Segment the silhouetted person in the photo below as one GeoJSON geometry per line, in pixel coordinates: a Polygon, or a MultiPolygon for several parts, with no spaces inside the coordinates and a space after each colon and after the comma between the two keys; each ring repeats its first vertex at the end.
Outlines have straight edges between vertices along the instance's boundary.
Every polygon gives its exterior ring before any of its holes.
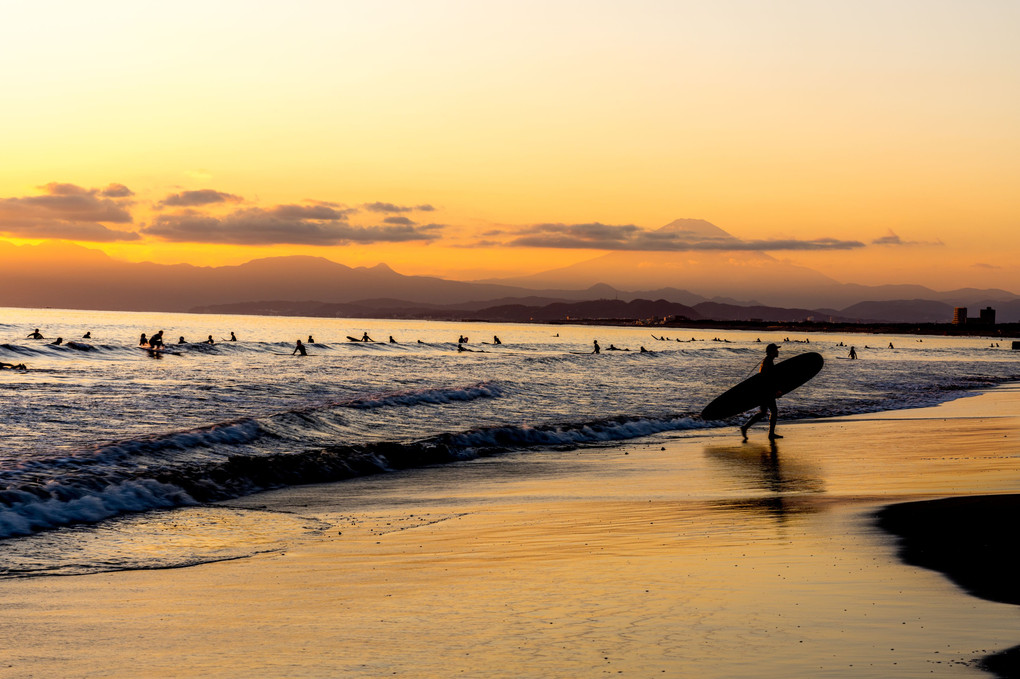
{"type": "Polygon", "coordinates": [[[23,371],[27,370],[27,366],[23,363],[19,364],[15,364],[0,362],[0,369],[23,370],[23,371]]]}
{"type": "Polygon", "coordinates": [[[237,339],[234,332],[232,330],[230,333],[230,340],[228,341],[237,341],[237,339]]]}
{"type": "Polygon", "coordinates": [[[207,339],[202,343],[205,343],[211,345],[215,343],[212,336],[210,334],[207,339]]]}
{"type": "Polygon", "coordinates": [[[598,343],[596,338],[596,340],[593,340],[593,352],[591,353],[598,354],[600,353],[600,347],[598,343]]]}
{"type": "Polygon", "coordinates": [[[848,356],[851,360],[856,360],[857,358],[857,353],[854,346],[851,346],[850,349],[848,356]]]}
{"type": "Polygon", "coordinates": [[[145,333],[141,333],[139,340],[139,346],[147,346],[149,345],[149,341],[145,333]]]}
{"type": "Polygon", "coordinates": [[[894,346],[892,342],[890,342],[888,346],[889,349],[894,349],[894,346]]]}
{"type": "Polygon", "coordinates": [[[92,332],[88,331],[81,337],[84,339],[91,339],[91,333],[92,332]]]}
{"type": "Polygon", "coordinates": [[[496,345],[501,345],[502,343],[498,337],[494,335],[493,340],[493,344],[496,345]]]}
{"type": "Polygon", "coordinates": [[[314,344],[315,342],[315,341],[312,335],[309,335],[307,340],[308,344],[314,344]]]}
{"type": "Polygon", "coordinates": [[[187,343],[184,337],[182,336],[180,336],[178,342],[178,344],[185,344],[187,343]]]}
{"type": "Polygon", "coordinates": [[[302,356],[306,356],[307,352],[305,347],[302,343],[300,339],[298,339],[294,350],[292,353],[292,355],[299,353],[302,356]]]}
{"type": "Polygon", "coordinates": [[[50,344],[53,345],[57,346],[61,345],[63,341],[62,337],[55,338],[57,339],[50,344]]]}
{"type": "Polygon", "coordinates": [[[392,335],[390,335],[389,338],[389,343],[396,344],[397,344],[396,340],[394,339],[392,335]]]}
{"type": "Polygon", "coordinates": [[[45,339],[38,328],[36,328],[33,332],[28,335],[27,337],[33,339],[45,339]]]}
{"type": "Polygon", "coordinates": [[[762,379],[763,400],[759,408],[759,412],[755,414],[741,426],[740,431],[745,441],[747,437],[747,430],[754,424],[769,414],[769,439],[773,440],[784,437],[775,433],[777,417],[776,392],[774,377],[774,361],[780,351],[776,344],[769,344],[766,348],[766,358],[761,362],[760,372],[762,379]]]}
{"type": "Polygon", "coordinates": [[[163,330],[160,330],[152,336],[149,340],[149,344],[150,348],[157,349],[164,347],[163,334],[163,330]]]}
{"type": "Polygon", "coordinates": [[[640,349],[640,353],[649,353],[647,349],[643,346],[641,346],[640,349]]]}
{"type": "Polygon", "coordinates": [[[369,336],[367,332],[365,332],[361,340],[363,342],[371,342],[373,341],[369,336]]]}

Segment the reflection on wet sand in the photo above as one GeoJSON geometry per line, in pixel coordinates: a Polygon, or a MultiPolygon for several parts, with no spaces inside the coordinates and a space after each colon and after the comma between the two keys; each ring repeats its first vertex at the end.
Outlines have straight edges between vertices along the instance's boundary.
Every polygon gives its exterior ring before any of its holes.
{"type": "Polygon", "coordinates": [[[710,445],[703,448],[706,461],[724,473],[730,475],[740,497],[719,499],[711,504],[718,508],[742,510],[764,514],[784,523],[791,514],[813,512],[817,510],[810,496],[825,493],[825,484],[818,469],[804,462],[785,460],[781,457],[778,442],[772,441],[768,444],[742,443],[734,445],[710,445]]]}

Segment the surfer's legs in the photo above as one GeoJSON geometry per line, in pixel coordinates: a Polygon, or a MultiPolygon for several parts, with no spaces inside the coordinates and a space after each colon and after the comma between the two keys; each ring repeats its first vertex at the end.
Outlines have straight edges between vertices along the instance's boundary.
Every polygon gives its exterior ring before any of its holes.
{"type": "Polygon", "coordinates": [[[775,433],[775,429],[777,421],[777,415],[778,415],[776,402],[774,398],[770,403],[762,407],[761,413],[763,416],[766,409],[769,411],[769,438],[772,439],[783,438],[782,436],[775,433]]]}
{"type": "MultiPolygon", "coordinates": [[[[741,434],[744,440],[747,441],[747,432],[750,427],[765,417],[765,416],[768,411],[768,405],[762,405],[757,413],[750,417],[740,428],[741,434]]],[[[774,416],[772,422],[771,420],[772,429],[774,429],[774,416]]]]}

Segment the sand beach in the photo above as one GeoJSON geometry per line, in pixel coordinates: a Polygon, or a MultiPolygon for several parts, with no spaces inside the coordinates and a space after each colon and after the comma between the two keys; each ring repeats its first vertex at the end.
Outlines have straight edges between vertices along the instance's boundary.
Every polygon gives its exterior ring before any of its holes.
{"type": "Polygon", "coordinates": [[[255,556],[181,568],[0,580],[1,677],[440,677],[607,676],[794,677],[987,676],[996,662],[982,660],[1020,644],[1020,608],[1004,574],[1002,546],[1014,541],[1020,489],[1020,387],[1008,385],[930,408],[781,423],[784,438],[770,446],[761,427],[744,444],[734,429],[672,432],[606,447],[508,454],[449,465],[264,493],[217,505],[173,510],[173,520],[135,521],[131,539],[151,542],[153,549],[207,526],[200,539],[215,540],[215,530],[271,545],[255,556]],[[905,542],[878,526],[877,510],[912,503],[884,520],[905,542]],[[942,508],[940,497],[967,504],[966,511],[942,508]],[[924,560],[932,544],[942,546],[943,557],[924,560]],[[983,549],[961,537],[980,530],[983,549]]]}

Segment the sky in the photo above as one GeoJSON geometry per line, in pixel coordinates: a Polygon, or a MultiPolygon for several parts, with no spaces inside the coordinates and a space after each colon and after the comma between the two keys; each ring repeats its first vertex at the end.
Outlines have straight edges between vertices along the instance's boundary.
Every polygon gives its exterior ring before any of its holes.
{"type": "Polygon", "coordinates": [[[941,290],[969,286],[1020,289],[1020,4],[1013,1],[628,1],[454,2],[441,0],[139,3],[0,0],[0,238],[16,244],[71,241],[129,261],[223,265],[269,256],[310,253],[352,266],[387,263],[399,272],[469,280],[529,274],[594,258],[614,250],[683,252],[718,246],[690,234],[654,232],[677,218],[706,219],[746,245],[849,283],[921,283],[941,290]]]}

